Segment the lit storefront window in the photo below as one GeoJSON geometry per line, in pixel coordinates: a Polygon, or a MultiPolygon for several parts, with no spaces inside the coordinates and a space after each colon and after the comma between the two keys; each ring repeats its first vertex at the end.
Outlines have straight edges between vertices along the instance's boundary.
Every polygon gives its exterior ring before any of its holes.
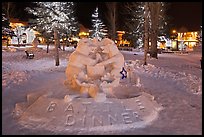
{"type": "Polygon", "coordinates": [[[198,42],[197,38],[198,36],[198,32],[187,32],[183,33],[178,33],[178,44],[180,44],[183,40],[185,44],[187,49],[193,49],[193,47],[195,47],[197,42],[198,42]]]}
{"type": "Polygon", "coordinates": [[[177,41],[172,41],[172,49],[177,49],[177,41]]]}

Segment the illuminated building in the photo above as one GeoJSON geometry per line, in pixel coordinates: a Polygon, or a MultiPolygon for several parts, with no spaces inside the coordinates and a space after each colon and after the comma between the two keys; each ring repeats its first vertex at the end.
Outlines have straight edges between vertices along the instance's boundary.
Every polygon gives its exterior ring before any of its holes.
{"type": "Polygon", "coordinates": [[[87,32],[80,32],[79,35],[80,38],[88,38],[89,37],[89,33],[87,32]]]}
{"type": "Polygon", "coordinates": [[[118,43],[116,43],[117,45],[118,46],[129,46],[130,44],[130,42],[122,38],[122,37],[125,33],[125,31],[117,31],[117,33],[118,37],[116,42],[118,43]]]}
{"type": "MultiPolygon", "coordinates": [[[[17,36],[13,36],[12,38],[9,42],[9,44],[15,45],[18,44],[18,37],[19,39],[19,44],[27,45],[28,44],[32,44],[33,41],[36,36],[36,35],[40,35],[40,33],[29,28],[25,29],[22,27],[28,26],[28,23],[26,22],[21,21],[18,19],[11,18],[10,21],[10,25],[12,29],[16,35],[17,36]],[[19,31],[21,32],[16,32],[19,31]]],[[[44,42],[44,38],[43,37],[39,37],[37,38],[41,41],[39,42],[44,42]]]]}
{"type": "MultiPolygon", "coordinates": [[[[197,42],[198,42],[197,38],[198,36],[198,32],[196,31],[192,32],[181,32],[179,33],[178,31],[178,38],[177,36],[178,44],[184,43],[183,44],[187,47],[183,47],[188,49],[191,50],[193,49],[193,47],[197,46],[197,42]]],[[[182,48],[181,46],[180,50],[182,48]]]]}
{"type": "Polygon", "coordinates": [[[29,24],[26,22],[20,21],[19,19],[11,18],[10,21],[10,25],[12,28],[13,29],[14,29],[18,26],[27,26],[29,24]]]}
{"type": "Polygon", "coordinates": [[[188,29],[184,28],[181,28],[178,32],[175,30],[171,31],[174,33],[171,34],[172,44],[172,49],[183,50],[193,50],[194,47],[198,45],[198,33],[200,32],[196,31],[192,31],[190,32],[186,30],[188,29]]]}
{"type": "Polygon", "coordinates": [[[79,34],[80,39],[83,38],[88,38],[89,36],[89,29],[85,28],[82,24],[79,24],[80,31],[79,34]]]}

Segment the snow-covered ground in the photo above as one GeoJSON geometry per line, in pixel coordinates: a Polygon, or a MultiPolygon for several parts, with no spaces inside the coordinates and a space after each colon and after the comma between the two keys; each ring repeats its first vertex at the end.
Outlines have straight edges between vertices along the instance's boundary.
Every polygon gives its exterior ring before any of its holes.
{"type": "MultiPolygon", "coordinates": [[[[142,65],[143,61],[143,52],[129,51],[121,51],[125,58],[125,63],[134,65],[134,74],[139,77],[142,88],[148,93],[154,96],[156,101],[164,107],[165,109],[161,111],[159,118],[151,125],[142,129],[131,129],[119,132],[112,132],[109,134],[202,134],[202,69],[200,69],[200,59],[203,53],[199,52],[191,52],[187,54],[167,54],[169,53],[158,54],[158,59],[154,59],[148,58],[146,67],[142,65]]],[[[33,131],[26,131],[18,127],[16,122],[12,117],[12,112],[16,103],[26,101],[26,94],[39,91],[52,93],[52,95],[60,98],[67,94],[67,90],[63,83],[65,79],[65,71],[68,61],[69,55],[74,51],[74,47],[66,47],[65,51],[59,51],[60,57],[60,66],[55,66],[54,51],[54,47],[50,45],[50,52],[46,54],[46,46],[39,45],[39,50],[34,51],[35,56],[34,59],[26,59],[24,49],[29,47],[21,47],[16,49],[16,51],[10,50],[2,50],[2,126],[2,134],[53,134],[45,131],[42,131],[38,133],[34,133],[33,131]]],[[[118,91],[117,96],[120,97],[125,97],[129,94],[134,94],[124,91],[127,87],[122,90],[118,91]]]]}

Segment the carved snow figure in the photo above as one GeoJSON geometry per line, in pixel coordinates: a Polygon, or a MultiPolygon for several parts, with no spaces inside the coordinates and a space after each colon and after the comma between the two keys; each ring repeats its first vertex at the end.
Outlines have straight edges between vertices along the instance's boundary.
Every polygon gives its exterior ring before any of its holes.
{"type": "Polygon", "coordinates": [[[105,70],[106,74],[101,78],[102,82],[100,85],[100,87],[103,91],[108,93],[112,91],[112,88],[117,87],[121,78],[121,74],[120,73],[122,69],[124,66],[124,58],[123,56],[118,49],[116,45],[111,39],[105,38],[103,39],[102,39],[100,47],[103,55],[102,55],[103,61],[97,64],[96,66],[105,66],[105,70]]]}
{"type": "Polygon", "coordinates": [[[80,40],[76,49],[70,56],[68,65],[66,69],[66,75],[67,79],[65,83],[66,84],[73,89],[80,92],[80,93],[84,93],[83,95],[94,97],[99,99],[99,96],[105,99],[103,94],[106,94],[113,95],[112,92],[113,88],[118,86],[121,78],[121,71],[124,66],[124,58],[113,41],[107,38],[103,39],[102,41],[98,41],[96,38],[92,40],[91,40],[87,38],[80,40]],[[101,92],[103,93],[98,93],[101,92]]]}
{"type": "Polygon", "coordinates": [[[141,87],[140,80],[140,79],[137,73],[135,72],[137,72],[134,68],[134,64],[127,64],[126,63],[125,68],[127,71],[127,76],[129,83],[131,83],[138,87],[141,87]]]}
{"type": "MultiPolygon", "coordinates": [[[[86,38],[82,39],[78,42],[78,45],[75,51],[71,54],[69,58],[69,62],[65,72],[66,74],[67,79],[65,82],[68,86],[77,91],[79,91],[82,93],[87,93],[87,92],[95,90],[97,93],[97,86],[96,86],[93,84],[89,83],[90,79],[87,75],[87,66],[91,66],[95,65],[98,61],[99,60],[98,58],[99,54],[96,55],[96,59],[91,58],[91,53],[93,54],[96,50],[97,49],[97,45],[94,45],[90,39],[86,38]]],[[[95,93],[93,92],[90,94],[88,95],[94,96],[95,93]]]]}

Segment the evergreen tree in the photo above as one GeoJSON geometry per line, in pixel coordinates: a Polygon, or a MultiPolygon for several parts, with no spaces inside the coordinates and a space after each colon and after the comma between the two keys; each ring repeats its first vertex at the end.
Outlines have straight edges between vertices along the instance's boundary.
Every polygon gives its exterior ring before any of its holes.
{"type": "Polygon", "coordinates": [[[96,7],[96,9],[92,15],[93,20],[92,18],[93,26],[92,24],[93,29],[91,31],[90,29],[91,35],[91,37],[94,38],[94,37],[99,39],[100,40],[105,37],[107,36],[107,29],[105,29],[105,26],[99,17],[98,7],[96,7]]]}

